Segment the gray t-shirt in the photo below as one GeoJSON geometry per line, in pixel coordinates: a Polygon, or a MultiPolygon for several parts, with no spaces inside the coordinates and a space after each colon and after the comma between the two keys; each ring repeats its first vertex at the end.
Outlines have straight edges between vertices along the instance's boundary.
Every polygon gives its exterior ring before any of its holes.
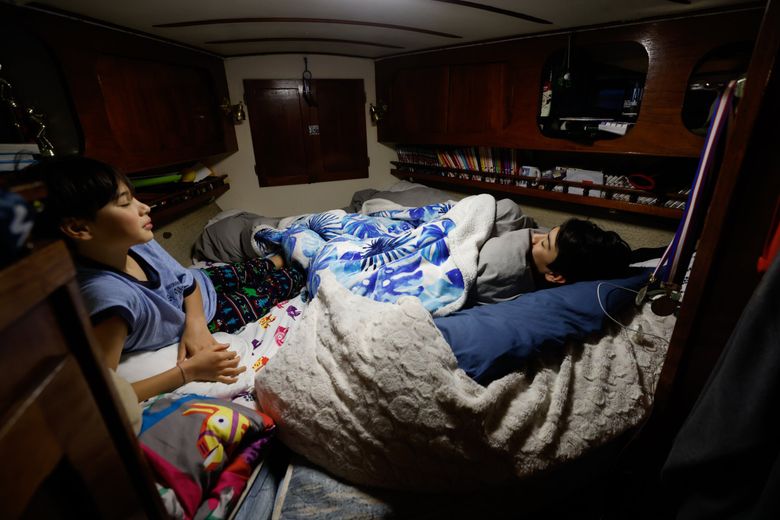
{"type": "Polygon", "coordinates": [[[524,214],[519,206],[509,199],[501,199],[496,202],[496,217],[492,235],[485,243],[480,250],[478,262],[476,286],[470,300],[476,304],[487,304],[510,300],[522,294],[536,290],[535,282],[530,262],[530,253],[532,245],[532,233],[541,231],[534,219],[524,214]]]}
{"type": "Polygon", "coordinates": [[[532,229],[519,229],[501,234],[488,239],[479,251],[476,286],[472,301],[477,304],[488,304],[512,299],[524,293],[536,290],[533,274],[528,257],[531,249],[532,229]]]}

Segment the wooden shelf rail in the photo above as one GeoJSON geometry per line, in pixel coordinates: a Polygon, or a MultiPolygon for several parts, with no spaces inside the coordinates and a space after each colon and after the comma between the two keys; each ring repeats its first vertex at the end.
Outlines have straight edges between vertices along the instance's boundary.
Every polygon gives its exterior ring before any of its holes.
{"type": "Polygon", "coordinates": [[[670,219],[680,219],[684,210],[663,206],[666,201],[685,201],[688,195],[673,193],[659,193],[617,186],[578,182],[514,174],[510,175],[497,173],[392,161],[397,168],[390,171],[393,175],[401,179],[419,182],[445,189],[466,189],[496,192],[533,198],[553,200],[628,212],[670,219]],[[656,204],[648,204],[615,199],[616,194],[625,194],[631,197],[650,197],[656,199],[656,204]],[[604,192],[605,197],[596,197],[587,195],[591,190],[604,192]],[[570,188],[583,188],[583,195],[566,192],[570,188]],[[557,186],[563,186],[563,191],[552,191],[557,186]],[[517,184],[526,182],[527,186],[517,184]]]}

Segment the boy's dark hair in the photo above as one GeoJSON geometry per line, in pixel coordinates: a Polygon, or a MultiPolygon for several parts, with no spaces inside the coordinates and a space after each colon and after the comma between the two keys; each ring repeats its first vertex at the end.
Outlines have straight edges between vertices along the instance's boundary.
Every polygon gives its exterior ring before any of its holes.
{"type": "Polygon", "coordinates": [[[560,226],[556,239],[557,257],[548,266],[550,270],[563,276],[567,282],[616,278],[622,276],[627,272],[631,256],[631,248],[618,234],[612,231],[606,231],[590,221],[571,218],[560,226]]]}
{"type": "Polygon", "coordinates": [[[59,227],[63,220],[69,218],[81,218],[93,221],[100,209],[116,198],[120,183],[124,183],[132,191],[132,185],[125,175],[107,164],[97,160],[79,156],[69,156],[43,160],[25,169],[28,178],[44,181],[47,191],[43,211],[36,224],[37,232],[42,235],[55,236],[59,235],[59,227]]]}

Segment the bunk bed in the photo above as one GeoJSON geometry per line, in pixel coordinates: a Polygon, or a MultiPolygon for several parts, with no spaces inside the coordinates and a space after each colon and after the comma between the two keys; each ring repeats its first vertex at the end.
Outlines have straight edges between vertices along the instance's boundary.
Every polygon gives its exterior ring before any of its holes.
{"type": "MultiPolygon", "coordinates": [[[[287,463],[288,479],[277,473],[274,478],[284,483],[276,508],[298,507],[288,500],[306,492],[296,487],[300,470],[306,466],[305,476],[328,488],[338,485],[347,499],[339,505],[341,515],[356,516],[353,500],[358,495],[375,501],[389,492],[408,507],[420,493],[438,493],[439,508],[457,505],[452,493],[528,484],[602,449],[642,423],[649,412],[675,317],[656,317],[647,304],[634,309],[635,291],[650,277],[647,268],[639,268],[628,278],[606,282],[584,282],[528,294],[513,301],[458,310],[466,299],[448,298],[433,315],[427,299],[404,297],[394,303],[373,300],[346,288],[331,270],[309,266],[309,292],[275,307],[268,315],[233,335],[217,334],[219,341],[230,343],[247,369],[236,384],[190,383],[173,392],[181,398],[193,394],[215,397],[256,408],[273,420],[282,447],[272,447],[270,452],[290,449],[297,455],[287,463]],[[605,317],[605,312],[627,322],[621,327],[605,317]]],[[[482,195],[444,204],[444,192],[400,181],[398,190],[382,192],[358,205],[367,208],[397,206],[395,214],[421,213],[398,205],[392,200],[438,202],[426,207],[432,214],[450,208],[433,221],[448,219],[457,227],[465,221],[473,235],[479,213],[496,204],[492,196],[482,195]]],[[[261,247],[258,237],[273,235],[280,220],[234,213],[207,226],[195,249],[212,261],[232,261],[246,254],[239,235],[255,236],[255,250],[261,247]]],[[[117,372],[132,382],[175,364],[176,345],[161,350],[125,356],[117,372]]],[[[354,226],[354,217],[365,227],[370,220],[359,214],[335,211],[281,220],[282,229],[301,231],[301,223],[332,224],[335,214],[354,226]]],[[[469,268],[463,249],[473,248],[474,236],[450,234],[448,245],[465,274],[469,268]]],[[[259,500],[268,501],[269,477],[254,485],[265,488],[259,500]]],[[[495,219],[490,215],[481,233],[492,230],[495,219]]],[[[319,507],[310,496],[306,501],[313,512],[319,507]]],[[[599,457],[603,468],[609,467],[607,454],[599,457]]],[[[255,510],[258,504],[243,506],[255,510]]]]}

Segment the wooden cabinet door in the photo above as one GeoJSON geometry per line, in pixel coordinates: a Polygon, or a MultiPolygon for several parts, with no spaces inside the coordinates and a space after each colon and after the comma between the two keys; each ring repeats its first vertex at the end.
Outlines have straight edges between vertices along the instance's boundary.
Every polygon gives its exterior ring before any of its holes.
{"type": "Polygon", "coordinates": [[[312,148],[319,154],[319,166],[314,168],[313,175],[315,181],[330,181],[368,177],[368,159],[366,141],[365,97],[363,80],[322,79],[315,80],[313,92],[317,105],[316,110],[309,110],[311,118],[308,124],[317,124],[319,128],[319,139],[314,141],[312,148]]]}
{"type": "Polygon", "coordinates": [[[125,158],[124,163],[132,168],[187,162],[195,156],[216,154],[223,150],[221,120],[225,116],[220,110],[217,99],[206,73],[196,67],[164,63],[152,60],[102,54],[95,60],[95,73],[99,81],[104,109],[108,117],[109,128],[117,145],[120,156],[125,158]]]}
{"type": "Polygon", "coordinates": [[[413,136],[434,135],[442,135],[447,127],[447,112],[449,88],[449,66],[444,66],[405,68],[397,71],[391,82],[388,103],[388,116],[381,126],[387,126],[388,140],[407,139],[414,140],[413,136]]]}
{"type": "Polygon", "coordinates": [[[362,80],[338,79],[311,80],[311,95],[308,99],[303,96],[303,86],[300,80],[244,80],[245,91],[256,164],[255,169],[261,186],[273,186],[363,178],[368,177],[368,162],[366,136],[365,93],[362,80]]]}
{"type": "Polygon", "coordinates": [[[478,134],[486,132],[499,133],[507,123],[509,100],[507,94],[507,64],[502,62],[454,65],[450,67],[449,78],[449,92],[447,110],[447,126],[446,131],[448,135],[465,135],[478,134]]]}
{"type": "Polygon", "coordinates": [[[426,67],[402,68],[395,73],[387,95],[389,99],[387,120],[380,124],[381,140],[416,142],[447,141],[453,144],[484,134],[499,134],[508,122],[509,92],[506,62],[458,64],[426,67]]]}
{"type": "Polygon", "coordinates": [[[306,126],[300,96],[300,82],[296,80],[244,80],[245,94],[249,115],[249,120],[255,157],[255,170],[261,186],[272,186],[307,183],[310,176],[307,164],[307,153],[303,130],[306,126]]]}
{"type": "Polygon", "coordinates": [[[191,162],[238,150],[235,131],[231,121],[219,108],[228,97],[227,82],[223,63],[220,58],[147,38],[37,11],[0,5],[0,16],[43,41],[52,52],[65,80],[80,127],[84,155],[107,162],[127,173],[133,173],[191,162]]]}

